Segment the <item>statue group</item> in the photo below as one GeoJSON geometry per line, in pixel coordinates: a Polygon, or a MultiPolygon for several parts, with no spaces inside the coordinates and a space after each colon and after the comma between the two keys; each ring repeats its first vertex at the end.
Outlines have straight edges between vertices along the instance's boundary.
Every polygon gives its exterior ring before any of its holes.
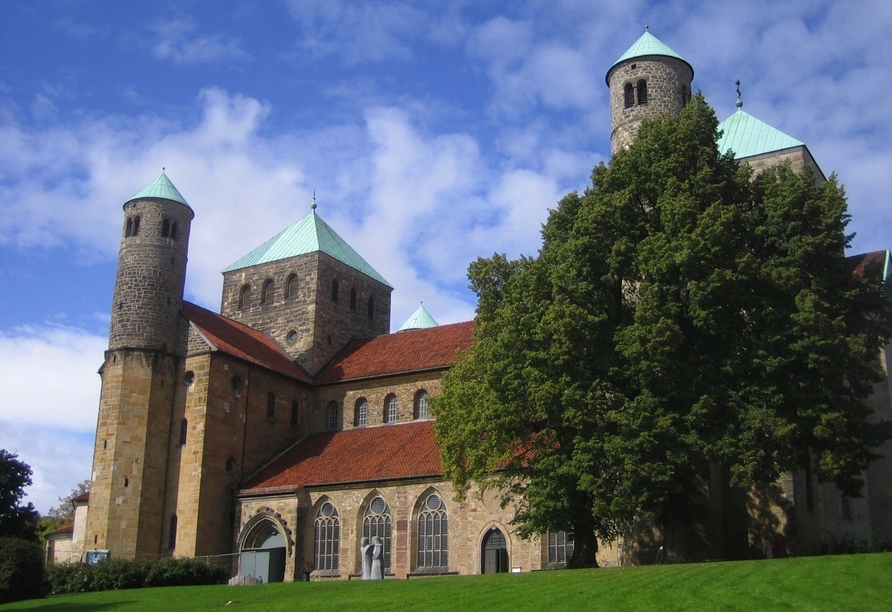
{"type": "Polygon", "coordinates": [[[362,574],[363,580],[378,580],[383,579],[383,545],[380,537],[376,536],[370,540],[366,537],[361,538],[362,574]]]}

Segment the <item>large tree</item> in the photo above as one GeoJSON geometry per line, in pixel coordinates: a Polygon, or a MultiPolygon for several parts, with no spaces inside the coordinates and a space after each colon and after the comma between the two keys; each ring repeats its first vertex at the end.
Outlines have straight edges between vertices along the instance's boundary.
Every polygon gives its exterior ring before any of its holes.
{"type": "Polygon", "coordinates": [[[14,537],[32,540],[36,539],[36,525],[39,515],[32,503],[22,506],[21,502],[24,495],[24,488],[32,484],[30,466],[23,462],[18,460],[18,456],[0,448],[0,537],[14,537]]]}
{"type": "Polygon", "coordinates": [[[659,522],[683,504],[696,480],[707,476],[711,466],[722,466],[737,486],[774,481],[786,470],[806,470],[838,485],[846,495],[859,495],[862,471],[875,457],[869,449],[890,437],[888,423],[868,424],[865,398],[883,374],[875,358],[889,333],[889,306],[878,274],[853,275],[844,253],[849,243],[845,194],[834,178],[817,184],[812,174],[779,167],[754,178],[750,170],[716,148],[718,120],[700,95],[677,117],[643,122],[636,143],[593,171],[591,188],[564,197],[545,223],[540,256],[512,261],[498,255],[472,263],[468,273],[478,301],[474,344],[444,377],[443,392],[434,400],[435,426],[447,475],[463,493],[472,481],[501,488],[518,506],[516,523],[522,536],[562,529],[575,534],[573,565],[594,565],[598,538],[610,540],[644,517],[659,522]]]}

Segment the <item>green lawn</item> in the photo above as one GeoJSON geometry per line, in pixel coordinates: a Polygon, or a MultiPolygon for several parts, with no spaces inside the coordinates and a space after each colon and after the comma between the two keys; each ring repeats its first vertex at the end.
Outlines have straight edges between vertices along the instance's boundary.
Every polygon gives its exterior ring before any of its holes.
{"type": "Polygon", "coordinates": [[[0,606],[0,611],[33,610],[76,612],[181,610],[186,611],[229,609],[243,611],[321,611],[348,610],[404,612],[410,610],[558,611],[563,610],[739,610],[749,612],[757,610],[892,610],[892,553],[737,562],[540,572],[515,575],[462,576],[374,582],[346,581],[319,583],[287,583],[240,587],[217,586],[144,589],[60,596],[0,606]]]}

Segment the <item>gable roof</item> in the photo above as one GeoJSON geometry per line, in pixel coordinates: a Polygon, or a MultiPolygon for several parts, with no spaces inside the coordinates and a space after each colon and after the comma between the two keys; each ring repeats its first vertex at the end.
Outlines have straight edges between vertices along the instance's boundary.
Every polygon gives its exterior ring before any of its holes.
{"type": "Polygon", "coordinates": [[[671,49],[650,33],[646,28],[645,33],[621,56],[613,63],[607,72],[606,79],[608,86],[610,75],[614,68],[623,62],[630,60],[647,56],[657,56],[670,57],[681,61],[685,63],[691,71],[692,77],[694,73],[693,68],[690,63],[671,49]]]}
{"type": "Polygon", "coordinates": [[[430,314],[424,307],[422,303],[419,307],[399,329],[398,331],[403,331],[415,329],[438,327],[438,324],[430,314]]]}
{"type": "Polygon", "coordinates": [[[129,202],[133,200],[145,198],[150,199],[158,198],[170,200],[181,204],[191,209],[186,201],[164,172],[158,177],[126,201],[129,202]]]}
{"type": "Polygon", "coordinates": [[[718,142],[719,152],[724,153],[731,149],[738,160],[758,155],[775,152],[786,149],[805,145],[800,141],[778,130],[738,108],[736,112],[719,124],[718,129],[724,131],[718,142]]]}
{"type": "Polygon", "coordinates": [[[261,366],[284,375],[309,384],[313,381],[306,372],[294,363],[288,355],[271,339],[264,333],[236,321],[210,311],[192,303],[183,301],[182,312],[213,350],[221,352],[261,366]]]}
{"type": "Polygon", "coordinates": [[[339,484],[434,476],[442,476],[442,464],[435,440],[432,421],[413,421],[413,422],[371,427],[354,428],[342,431],[320,433],[309,435],[267,465],[242,485],[239,496],[287,492],[307,486],[339,484]]]}
{"type": "Polygon", "coordinates": [[[846,262],[850,266],[853,275],[862,278],[869,275],[876,276],[878,280],[885,282],[888,277],[890,258],[890,252],[887,250],[883,250],[850,256],[846,258],[846,262]]]}
{"type": "Polygon", "coordinates": [[[246,255],[225,269],[224,273],[266,263],[283,260],[300,255],[316,252],[322,252],[379,282],[392,288],[390,284],[327,224],[316,214],[314,209],[307,215],[246,255]]]}
{"type": "Polygon", "coordinates": [[[328,383],[422,371],[448,368],[455,360],[457,351],[469,349],[473,341],[474,322],[470,321],[431,328],[411,330],[353,341],[314,377],[316,383],[328,383]]]}

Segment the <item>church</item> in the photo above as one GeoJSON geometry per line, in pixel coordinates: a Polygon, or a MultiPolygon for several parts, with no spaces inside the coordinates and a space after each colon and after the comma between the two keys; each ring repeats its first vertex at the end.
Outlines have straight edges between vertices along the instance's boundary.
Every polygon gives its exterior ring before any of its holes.
{"type": "MultiPolygon", "coordinates": [[[[564,567],[573,550],[572,533],[549,533],[530,540],[519,539],[512,526],[513,508],[500,506],[498,493],[473,491],[459,503],[443,473],[427,401],[440,390],[442,374],[473,341],[473,321],[439,326],[423,305],[395,333],[391,333],[391,285],[314,210],[224,269],[220,314],[183,300],[189,236],[195,212],[164,172],[125,202],[108,348],[99,372],[102,377],[90,493],[78,499],[75,524],[48,535],[48,560],[58,562],[162,556],[214,558],[232,564],[233,573],[269,581],[344,579],[359,576],[361,538],[381,538],[385,577],[530,571],[564,567]]],[[[712,544],[702,558],[757,558],[763,540],[780,533],[793,554],[815,554],[846,540],[892,539],[892,470],[880,460],[868,471],[863,499],[844,499],[836,488],[796,474],[768,486],[768,499],[744,492],[733,505],[721,478],[707,484],[710,513],[705,520],[712,544]]],[[[613,153],[632,142],[642,119],[678,115],[691,96],[694,69],[689,63],[647,31],[608,69],[613,153]]],[[[759,170],[788,161],[796,171],[810,166],[819,181],[825,177],[806,146],[743,111],[739,101],[737,112],[721,123],[720,147],[759,170]]],[[[630,541],[600,544],[599,565],[653,562],[652,551],[630,541]]],[[[853,272],[885,283],[890,254],[883,250],[851,258],[853,272]]],[[[888,382],[883,382],[870,399],[877,418],[892,419],[888,382]]]]}

